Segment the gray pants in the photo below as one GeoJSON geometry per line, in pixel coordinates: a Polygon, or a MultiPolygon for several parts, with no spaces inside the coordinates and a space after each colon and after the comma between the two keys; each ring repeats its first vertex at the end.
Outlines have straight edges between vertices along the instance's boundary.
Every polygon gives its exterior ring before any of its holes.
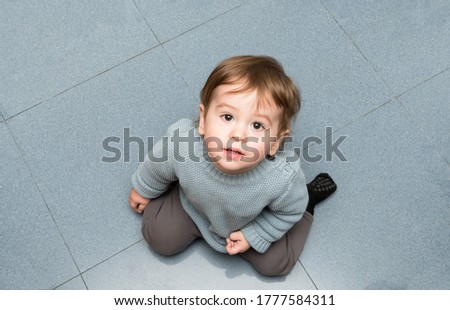
{"type": "MultiPolygon", "coordinates": [[[[172,188],[158,198],[151,200],[147,207],[145,208],[142,221],[142,234],[153,250],[162,255],[173,255],[182,251],[196,239],[201,238],[201,234],[196,225],[182,207],[179,197],[179,185],[177,184],[172,188]]],[[[262,274],[268,276],[275,276],[288,274],[294,267],[302,251],[311,227],[313,217],[310,213],[305,212],[301,220],[297,223],[279,240],[273,243],[265,253],[259,253],[251,248],[247,251],[239,255],[248,261],[262,274]]]]}

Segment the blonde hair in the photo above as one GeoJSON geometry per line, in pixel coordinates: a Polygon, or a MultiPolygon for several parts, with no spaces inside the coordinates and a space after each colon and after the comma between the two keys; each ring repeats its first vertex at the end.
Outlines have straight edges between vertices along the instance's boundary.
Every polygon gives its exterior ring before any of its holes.
{"type": "Polygon", "coordinates": [[[301,101],[300,92],[292,80],[286,75],[282,66],[276,59],[268,56],[255,56],[247,55],[231,57],[221,62],[212,72],[209,76],[200,94],[201,103],[204,105],[205,113],[206,114],[216,88],[221,85],[243,82],[245,84],[239,89],[236,92],[257,90],[258,104],[268,104],[273,101],[277,107],[281,108],[283,112],[280,124],[280,131],[289,130],[291,120],[296,117],[300,109],[301,101]]]}

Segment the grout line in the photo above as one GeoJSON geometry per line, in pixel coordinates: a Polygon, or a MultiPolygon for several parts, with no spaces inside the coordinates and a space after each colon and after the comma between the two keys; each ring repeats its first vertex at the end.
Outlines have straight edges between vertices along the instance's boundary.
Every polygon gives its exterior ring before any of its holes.
{"type": "Polygon", "coordinates": [[[389,90],[392,96],[394,94],[393,90],[387,82],[383,77],[377,70],[376,68],[369,60],[356,43],[350,35],[339,22],[332,12],[323,4],[322,0],[320,2],[321,5],[340,28],[347,37],[352,43],[354,46],[364,59],[369,65],[376,74],[382,81],[389,90]]]}
{"type": "Polygon", "coordinates": [[[79,274],[75,276],[60,284],[59,284],[53,288],[52,289],[52,290],[56,290],[60,287],[75,279],[79,276],[80,276],[87,290],[87,286],[84,280],[81,276],[81,274],[79,274]]]}
{"type": "Polygon", "coordinates": [[[387,82],[383,77],[376,69],[355,42],[350,35],[339,22],[337,19],[321,0],[320,2],[322,6],[333,19],[335,22],[349,39],[362,56],[371,67],[377,75],[383,82],[386,85],[390,92],[392,97],[388,102],[383,103],[383,104],[353,120],[346,124],[342,127],[336,130],[337,132],[347,127],[368,115],[378,109],[392,101],[397,99],[401,106],[406,112],[407,117],[417,126],[424,136],[433,147],[439,154],[443,159],[445,163],[450,164],[445,155],[437,148],[435,144],[427,133],[425,129],[421,127],[419,123],[416,122],[412,112],[408,110],[404,103],[400,99],[400,97],[409,92],[417,88],[445,72],[450,70],[450,67],[449,67],[426,79],[414,86],[404,91],[397,95],[396,96],[394,92],[387,82]]]}
{"type": "Polygon", "coordinates": [[[158,42],[160,46],[162,44],[160,40],[156,34],[151,27],[149,23],[140,9],[138,5],[137,5],[135,0],[133,0],[133,3],[136,9],[141,17],[147,25],[150,30],[158,42]]]}
{"type": "MultiPolygon", "coordinates": [[[[133,2],[137,10],[147,25],[150,30],[153,34],[163,49],[165,53],[168,57],[175,69],[175,70],[179,75],[183,81],[189,91],[190,88],[189,85],[185,79],[180,73],[174,61],[158,37],[151,27],[149,23],[144,15],[141,11],[138,6],[135,2],[135,0],[133,0],[133,2]]],[[[199,99],[195,97],[195,96],[194,94],[194,98],[197,102],[198,100],[199,99]]]]}
{"type": "MultiPolygon", "coordinates": [[[[359,116],[354,119],[349,120],[349,121],[341,126],[337,127],[331,126],[332,130],[329,134],[325,133],[325,134],[320,136],[319,138],[321,138],[326,141],[328,137],[332,137],[333,135],[337,135],[354,124],[358,122],[370,114],[374,113],[378,110],[391,103],[392,103],[392,99],[389,100],[363,114],[359,116]]],[[[309,144],[305,145],[303,143],[303,139],[300,147],[301,153],[302,151],[301,155],[304,160],[304,154],[309,154],[309,150],[310,146],[309,144]]],[[[345,159],[344,161],[340,161],[343,162],[348,163],[349,159],[344,155],[345,159]]],[[[345,139],[349,137],[344,131],[344,135],[345,139]]],[[[330,126],[325,125],[324,129],[325,128],[330,126]]]]}
{"type": "Polygon", "coordinates": [[[79,276],[80,276],[87,290],[89,290],[89,287],[86,282],[83,276],[85,273],[104,263],[105,262],[114,257],[134,246],[144,240],[142,238],[137,241],[128,246],[127,246],[121,250],[110,256],[93,265],[77,275],[62,283],[58,285],[54,288],[52,289],[56,289],[61,286],[73,280],[79,276]]]}
{"type": "Polygon", "coordinates": [[[79,274],[81,274],[81,271],[69,246],[52,212],[51,211],[49,206],[45,198],[33,172],[31,168],[24,155],[24,151],[20,147],[7,122],[6,121],[6,125],[11,136],[19,152],[20,156],[26,167],[31,176],[31,178],[38,191],[40,196],[43,201],[48,212],[67,250],[79,274]]]}
{"type": "Polygon", "coordinates": [[[394,96],[397,99],[407,93],[421,86],[429,81],[446,72],[450,70],[450,67],[447,68],[432,76],[426,79],[414,86],[404,91],[398,95],[394,96]]]}
{"type": "Polygon", "coordinates": [[[84,278],[82,273],[79,274],[79,275],[87,291],[89,289],[87,284],[84,278]]]}
{"type": "Polygon", "coordinates": [[[375,107],[363,114],[351,120],[345,124],[340,128],[336,130],[336,133],[360,121],[360,120],[382,108],[387,105],[393,101],[394,100],[390,99],[389,100],[375,107]]]}
{"type": "MultiPolygon", "coordinates": [[[[230,12],[237,9],[245,4],[245,2],[217,15],[210,19],[197,25],[196,26],[181,33],[173,37],[162,42],[161,41],[153,30],[150,24],[147,19],[141,11],[139,7],[134,0],[133,3],[150,30],[153,34],[159,43],[170,60],[172,64],[183,81],[186,86],[188,90],[191,90],[189,84],[185,78],[180,72],[174,60],[171,56],[167,50],[164,45],[165,44],[177,38],[210,22],[221,17],[230,12]]],[[[194,92],[193,97],[196,103],[199,99],[194,90],[194,92]]]]}
{"type": "Polygon", "coordinates": [[[204,25],[225,15],[232,11],[233,11],[239,8],[245,4],[247,3],[243,3],[241,4],[236,6],[227,11],[221,13],[208,20],[201,23],[197,25],[192,28],[185,31],[169,39],[168,39],[161,43],[161,44],[165,44],[177,38],[182,36],[187,33],[198,28],[199,28],[204,25]]]}
{"type": "Polygon", "coordinates": [[[5,111],[3,106],[1,102],[0,103],[0,123],[5,122],[6,122],[5,118],[3,114],[4,110],[5,111]]]}
{"type": "Polygon", "coordinates": [[[358,51],[366,61],[371,67],[377,75],[383,82],[389,90],[391,93],[392,97],[397,98],[414,89],[418,87],[439,75],[449,70],[450,70],[450,67],[449,67],[430,77],[426,79],[414,86],[404,91],[397,95],[396,96],[393,90],[388,83],[372,64],[359,47],[350,35],[339,22],[332,12],[325,5],[322,0],[319,2],[322,6],[332,18],[335,22],[349,39],[358,51]]]}
{"type": "Polygon", "coordinates": [[[308,272],[304,265],[302,263],[300,259],[298,259],[299,264],[301,265],[308,277],[314,286],[316,290],[320,290],[319,289],[309,273],[308,272]]]}
{"type": "MultiPolygon", "coordinates": [[[[387,100],[387,101],[380,104],[369,110],[361,115],[357,116],[354,118],[343,124],[336,129],[333,126],[333,132],[328,135],[321,136],[320,138],[325,138],[330,135],[338,133],[352,125],[360,121],[360,120],[382,108],[392,102],[392,99],[387,100]]],[[[325,127],[327,126],[326,124],[325,127]]]]}
{"type": "MultiPolygon", "coordinates": [[[[181,33],[176,36],[161,43],[162,47],[172,63],[174,67],[179,74],[179,75],[184,82],[186,86],[189,91],[191,90],[190,86],[186,79],[181,72],[176,64],[174,59],[171,56],[164,45],[165,44],[183,35],[204,25],[225,15],[232,11],[233,11],[239,8],[245,4],[247,3],[245,2],[232,8],[198,25],[188,30],[181,33]]],[[[199,92],[194,90],[192,90],[193,96],[195,102],[199,102],[200,98],[199,97],[199,92]]]]}
{"type": "MultiPolygon", "coordinates": [[[[164,42],[161,42],[150,26],[148,22],[139,9],[134,0],[132,0],[137,10],[146,23],[149,28],[155,37],[159,44],[151,47],[121,62],[82,81],[58,93],[47,98],[43,99],[37,103],[26,109],[6,118],[4,118],[0,111],[0,115],[4,122],[8,121],[36,107],[57,97],[87,82],[112,70],[152,50],[160,46],[164,49],[165,53],[169,56],[169,58],[176,68],[177,68],[174,62],[163,45],[164,44],[184,34],[205,24],[226,14],[240,7],[246,3],[243,3],[208,20],[164,42]]],[[[186,85],[189,86],[183,76],[181,76],[186,85]]],[[[195,100],[199,99],[194,95],[195,100]]]]}
{"type": "Polygon", "coordinates": [[[42,104],[52,100],[70,91],[71,90],[76,88],[83,84],[84,84],[110,71],[124,64],[129,62],[138,57],[149,52],[154,49],[161,45],[156,45],[141,52],[105,70],[95,74],[92,76],[56,94],[42,100],[32,106],[25,109],[3,120],[8,121],[34,108],[42,104]]]}
{"type": "MultiPolygon", "coordinates": [[[[97,263],[96,263],[79,274],[82,276],[87,272],[102,264],[110,259],[115,257],[124,252],[132,247],[145,240],[142,238],[137,241],[125,247],[117,252],[106,258],[97,263]]],[[[86,287],[88,287],[87,284],[86,287]]]]}
{"type": "Polygon", "coordinates": [[[192,94],[191,91],[191,90],[190,86],[185,78],[181,73],[175,62],[170,55],[164,46],[162,44],[162,47],[165,53],[168,57],[172,64],[175,69],[176,73],[177,73],[184,83],[189,93],[191,93],[193,97],[195,102],[199,102],[199,99],[194,90],[192,90],[192,94]]]}

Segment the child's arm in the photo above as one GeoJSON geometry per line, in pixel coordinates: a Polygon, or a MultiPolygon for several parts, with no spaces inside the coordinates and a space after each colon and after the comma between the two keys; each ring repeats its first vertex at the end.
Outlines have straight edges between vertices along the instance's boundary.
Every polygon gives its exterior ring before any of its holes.
{"type": "Polygon", "coordinates": [[[226,240],[227,244],[226,248],[227,252],[231,255],[233,255],[247,251],[251,246],[250,245],[245,238],[242,232],[240,230],[230,234],[230,235],[226,240]]]}
{"type": "Polygon", "coordinates": [[[145,208],[150,201],[151,200],[142,196],[133,188],[132,189],[129,196],[129,202],[130,206],[134,211],[138,213],[142,213],[145,208]]]}
{"type": "MultiPolygon", "coordinates": [[[[136,193],[130,193],[130,199],[132,194],[137,199],[136,203],[141,204],[146,202],[140,198],[155,198],[161,195],[169,188],[170,184],[177,180],[177,177],[173,166],[174,150],[173,142],[170,142],[175,130],[179,128],[180,122],[177,122],[169,127],[166,134],[163,138],[156,142],[145,158],[144,162],[140,164],[138,168],[132,177],[132,183],[133,187],[136,191],[136,193]]],[[[131,206],[133,210],[138,211],[135,207],[131,206]]]]}
{"type": "Polygon", "coordinates": [[[270,244],[278,240],[297,222],[301,219],[308,203],[308,194],[303,174],[301,174],[291,180],[284,194],[264,209],[261,214],[248,224],[241,228],[241,231],[250,246],[260,253],[264,253],[269,248],[270,244]]]}

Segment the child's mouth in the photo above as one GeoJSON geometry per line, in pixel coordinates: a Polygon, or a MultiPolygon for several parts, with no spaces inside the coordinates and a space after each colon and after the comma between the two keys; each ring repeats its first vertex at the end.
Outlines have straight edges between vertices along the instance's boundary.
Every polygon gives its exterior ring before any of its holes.
{"type": "Polygon", "coordinates": [[[236,149],[229,148],[225,148],[227,149],[224,149],[227,154],[232,157],[239,157],[244,155],[243,153],[236,149]]]}

